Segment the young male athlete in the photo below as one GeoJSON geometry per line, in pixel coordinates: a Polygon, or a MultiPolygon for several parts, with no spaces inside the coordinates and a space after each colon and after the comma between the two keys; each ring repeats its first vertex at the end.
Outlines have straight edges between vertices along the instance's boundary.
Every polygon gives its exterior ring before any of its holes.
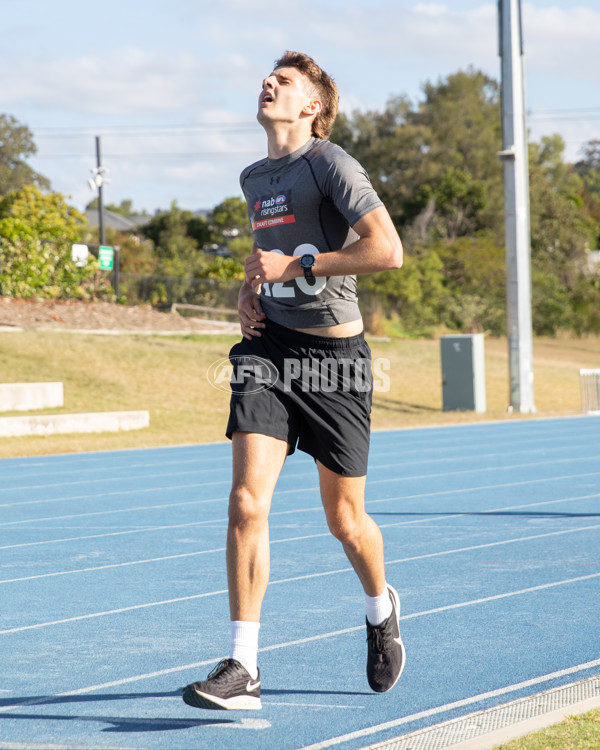
{"type": "Polygon", "coordinates": [[[212,709],[261,709],[257,654],[261,607],[270,574],[268,518],[273,491],[286,458],[297,447],[315,458],[322,501],[330,531],[341,543],[364,589],[368,648],[367,677],[372,690],[384,693],[397,683],[406,660],[399,630],[399,600],[397,592],[386,582],[382,536],[376,524],[365,512],[364,499],[369,442],[372,383],[369,348],[363,337],[363,326],[356,296],[356,275],[401,267],[403,247],[389,215],[373,189],[363,168],[342,149],[327,140],[337,113],[338,93],[334,82],[307,54],[288,52],[276,62],[274,70],[263,82],[256,116],[267,133],[268,157],[244,169],[240,179],[255,240],[253,253],[245,262],[246,278],[239,296],[239,315],[243,339],[230,350],[234,373],[227,435],[233,442],[233,480],[229,503],[227,562],[231,627],[231,657],[220,662],[206,680],[186,686],[182,699],[194,707],[212,709]],[[257,363],[266,363],[269,378],[257,363]]]}

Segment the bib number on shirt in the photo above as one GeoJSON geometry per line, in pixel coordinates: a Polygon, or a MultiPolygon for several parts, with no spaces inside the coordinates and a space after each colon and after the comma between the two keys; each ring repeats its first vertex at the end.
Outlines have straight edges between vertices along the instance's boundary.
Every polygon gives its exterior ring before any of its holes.
{"type": "MultiPolygon", "coordinates": [[[[292,298],[296,296],[296,287],[305,294],[310,296],[314,296],[322,292],[326,285],[327,277],[315,277],[313,285],[309,283],[304,276],[293,279],[293,285],[285,286],[283,282],[262,283],[262,288],[265,296],[272,296],[278,298],[292,298]]],[[[318,255],[319,251],[315,246],[309,243],[304,243],[294,249],[293,256],[301,256],[307,254],[318,255]]],[[[270,251],[284,255],[283,251],[279,249],[274,249],[270,251]]]]}

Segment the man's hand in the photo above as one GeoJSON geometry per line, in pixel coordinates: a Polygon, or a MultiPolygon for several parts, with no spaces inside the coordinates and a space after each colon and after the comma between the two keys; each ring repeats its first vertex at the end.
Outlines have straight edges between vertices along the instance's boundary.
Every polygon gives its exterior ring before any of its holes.
{"type": "Polygon", "coordinates": [[[246,282],[255,290],[261,283],[282,282],[287,281],[299,276],[299,259],[296,257],[284,255],[278,252],[258,250],[246,259],[245,264],[246,282]]]}
{"type": "Polygon", "coordinates": [[[264,321],[266,316],[262,310],[260,302],[260,289],[254,289],[245,282],[241,288],[238,297],[238,315],[243,336],[249,340],[253,337],[259,337],[262,335],[258,329],[266,327],[264,321]]]}

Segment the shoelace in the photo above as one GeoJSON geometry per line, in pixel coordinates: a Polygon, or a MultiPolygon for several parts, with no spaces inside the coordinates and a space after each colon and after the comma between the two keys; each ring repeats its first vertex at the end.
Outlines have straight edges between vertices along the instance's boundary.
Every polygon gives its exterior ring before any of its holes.
{"type": "Polygon", "coordinates": [[[383,628],[379,626],[374,626],[368,625],[367,630],[367,639],[373,651],[378,654],[383,654],[385,647],[385,638],[383,628]]]}
{"type": "Polygon", "coordinates": [[[212,671],[208,675],[207,679],[215,678],[222,672],[227,668],[229,661],[228,659],[224,659],[218,663],[212,671]]]}

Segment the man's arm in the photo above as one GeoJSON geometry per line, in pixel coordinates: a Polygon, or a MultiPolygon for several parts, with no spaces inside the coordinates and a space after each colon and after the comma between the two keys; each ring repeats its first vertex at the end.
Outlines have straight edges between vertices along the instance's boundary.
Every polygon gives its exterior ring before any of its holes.
{"type": "MultiPolygon", "coordinates": [[[[260,285],[254,287],[245,280],[238,294],[238,315],[243,336],[249,340],[256,336],[260,338],[261,334],[258,329],[265,327],[264,319],[266,317],[263,311],[260,302],[260,285]]],[[[253,244],[251,257],[258,253],[258,246],[255,241],[253,244]]]]}
{"type": "MultiPolygon", "coordinates": [[[[400,238],[385,207],[379,207],[372,210],[358,221],[352,228],[359,235],[359,239],[342,250],[318,254],[312,270],[314,276],[334,276],[355,275],[400,268],[403,260],[403,250],[400,238]]],[[[270,252],[256,252],[246,259],[245,265],[246,275],[246,283],[255,290],[262,282],[283,282],[303,275],[299,257],[292,257],[270,252]]]]}

